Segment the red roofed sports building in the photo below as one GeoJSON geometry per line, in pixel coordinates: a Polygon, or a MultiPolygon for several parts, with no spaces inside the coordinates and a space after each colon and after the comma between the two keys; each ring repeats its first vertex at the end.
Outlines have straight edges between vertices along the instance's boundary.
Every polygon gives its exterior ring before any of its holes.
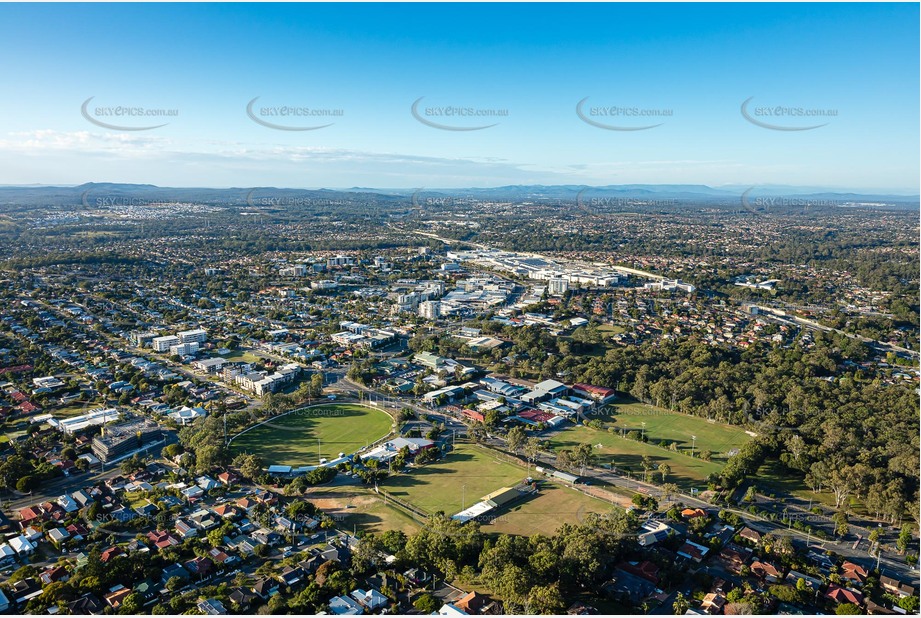
{"type": "Polygon", "coordinates": [[[616,391],[613,389],[582,383],[573,384],[572,390],[577,394],[590,398],[603,404],[607,404],[617,399],[616,391]]]}

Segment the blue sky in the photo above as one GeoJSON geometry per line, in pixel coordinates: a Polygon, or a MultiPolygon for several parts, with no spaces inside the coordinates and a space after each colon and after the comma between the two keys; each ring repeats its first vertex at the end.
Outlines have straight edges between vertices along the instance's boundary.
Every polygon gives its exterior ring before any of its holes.
{"type": "Polygon", "coordinates": [[[917,4],[589,4],[289,5],[285,4],[57,5],[0,5],[3,99],[0,120],[0,184],[130,182],[177,186],[444,187],[550,184],[693,183],[713,186],[774,184],[917,193],[919,189],[919,8],[917,4]],[[168,119],[103,115],[102,108],[122,106],[179,111],[168,119]],[[262,109],[284,107],[342,111],[336,117],[270,116],[262,109]],[[291,127],[333,125],[312,131],[281,131],[258,124],[246,114],[247,103],[258,97],[252,112],[260,120],[291,127]],[[484,118],[433,115],[446,106],[503,114],[484,118]],[[444,130],[427,125],[410,113],[419,97],[419,117],[452,128],[496,125],[473,131],[444,130]],[[576,105],[583,100],[583,117],[620,129],[659,125],[645,130],[611,130],[591,125],[576,114],[576,105]],[[612,107],[644,110],[654,116],[610,115],[612,107]],[[748,117],[774,127],[757,126],[740,112],[749,97],[748,117]],[[821,110],[822,117],[804,117],[801,110],[821,110]],[[165,123],[164,127],[140,131],[123,130],[165,123]],[[87,120],[80,107],[89,97],[87,120]]]}

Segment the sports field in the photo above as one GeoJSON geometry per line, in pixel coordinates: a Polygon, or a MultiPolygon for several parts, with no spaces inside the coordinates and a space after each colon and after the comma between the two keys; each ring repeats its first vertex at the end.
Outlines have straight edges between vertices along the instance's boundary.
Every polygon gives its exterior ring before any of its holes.
{"type": "Polygon", "coordinates": [[[340,529],[357,532],[361,531],[379,533],[388,530],[400,530],[407,534],[414,534],[425,524],[397,507],[387,503],[384,499],[363,486],[346,485],[337,487],[318,486],[307,491],[306,498],[332,517],[340,529]]]}
{"type": "Polygon", "coordinates": [[[324,404],[296,411],[274,419],[234,438],[231,444],[232,454],[247,453],[259,455],[267,465],[316,465],[320,458],[335,459],[340,452],[350,454],[387,435],[392,429],[392,418],[385,412],[359,404],[324,404]]]}
{"type": "Polygon", "coordinates": [[[691,449],[693,441],[691,436],[696,436],[696,450],[709,449],[713,454],[715,459],[725,459],[726,452],[742,445],[750,439],[742,428],[708,421],[702,418],[676,413],[644,403],[635,402],[611,406],[613,413],[600,418],[603,422],[610,423],[619,430],[627,432],[632,430],[643,431],[645,422],[645,431],[650,443],[658,444],[659,441],[676,442],[679,449],[691,449]]]}
{"type": "Polygon", "coordinates": [[[605,514],[618,507],[602,500],[584,494],[578,491],[559,484],[545,481],[541,485],[539,494],[516,503],[500,511],[495,519],[481,527],[482,531],[488,533],[501,533],[528,536],[537,533],[553,535],[563,523],[578,525],[585,521],[589,513],[605,514]]]}
{"type": "Polygon", "coordinates": [[[441,511],[450,516],[480,501],[481,497],[501,488],[515,485],[524,481],[528,474],[524,467],[511,463],[487,450],[466,444],[458,444],[455,449],[437,462],[407,469],[405,473],[386,479],[381,486],[389,493],[430,514],[441,511]]]}
{"type": "MultiPolygon", "coordinates": [[[[725,463],[727,452],[744,444],[750,437],[741,428],[710,422],[706,420],[675,413],[641,403],[612,405],[603,415],[593,417],[603,422],[606,429],[600,430],[584,426],[570,427],[553,436],[550,443],[554,450],[574,447],[579,444],[592,444],[596,463],[609,464],[621,470],[627,470],[640,479],[643,475],[642,458],[648,455],[656,469],[662,463],[667,463],[672,470],[665,481],[675,483],[684,488],[699,487],[711,473],[717,473],[725,463]],[[709,449],[714,455],[710,462],[688,456],[693,442],[692,436],[696,436],[696,453],[709,449]],[[647,443],[621,437],[633,430],[646,433],[647,443]],[[657,445],[660,441],[676,443],[679,453],[657,445]],[[608,428],[615,428],[613,434],[608,428]]],[[[661,482],[658,472],[650,472],[650,479],[661,482]]]]}

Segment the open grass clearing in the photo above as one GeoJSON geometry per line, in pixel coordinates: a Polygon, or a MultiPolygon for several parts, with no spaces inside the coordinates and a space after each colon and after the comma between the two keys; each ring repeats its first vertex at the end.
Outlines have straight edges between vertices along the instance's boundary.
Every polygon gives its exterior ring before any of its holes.
{"type": "Polygon", "coordinates": [[[381,485],[386,491],[428,513],[434,514],[440,511],[450,516],[480,501],[481,497],[501,488],[517,485],[527,478],[527,470],[523,467],[510,462],[488,450],[470,444],[459,444],[440,461],[411,468],[405,472],[385,480],[381,485]]]}
{"type": "Polygon", "coordinates": [[[234,438],[231,446],[232,454],[246,453],[257,454],[268,464],[299,466],[316,465],[320,458],[335,459],[340,452],[350,454],[385,436],[391,431],[393,420],[387,413],[370,407],[356,404],[321,404],[293,412],[256,427],[234,438]]]}

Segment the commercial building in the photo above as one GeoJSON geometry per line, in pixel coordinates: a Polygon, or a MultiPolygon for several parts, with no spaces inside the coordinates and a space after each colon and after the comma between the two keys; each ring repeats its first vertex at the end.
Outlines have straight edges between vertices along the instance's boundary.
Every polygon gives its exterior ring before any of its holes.
{"type": "Polygon", "coordinates": [[[554,380],[545,380],[535,385],[532,390],[522,395],[521,399],[529,403],[535,403],[562,396],[568,393],[569,389],[565,384],[554,380]]]}
{"type": "Polygon", "coordinates": [[[121,417],[120,413],[114,408],[98,409],[83,415],[62,419],[50,419],[48,422],[49,425],[67,434],[71,434],[82,430],[92,426],[102,425],[106,423],[119,420],[121,417]]]}
{"type": "Polygon", "coordinates": [[[104,427],[101,435],[94,438],[92,444],[92,449],[95,456],[104,462],[108,462],[121,456],[141,448],[149,444],[162,440],[164,434],[161,426],[147,419],[135,419],[122,423],[104,427]]]}

